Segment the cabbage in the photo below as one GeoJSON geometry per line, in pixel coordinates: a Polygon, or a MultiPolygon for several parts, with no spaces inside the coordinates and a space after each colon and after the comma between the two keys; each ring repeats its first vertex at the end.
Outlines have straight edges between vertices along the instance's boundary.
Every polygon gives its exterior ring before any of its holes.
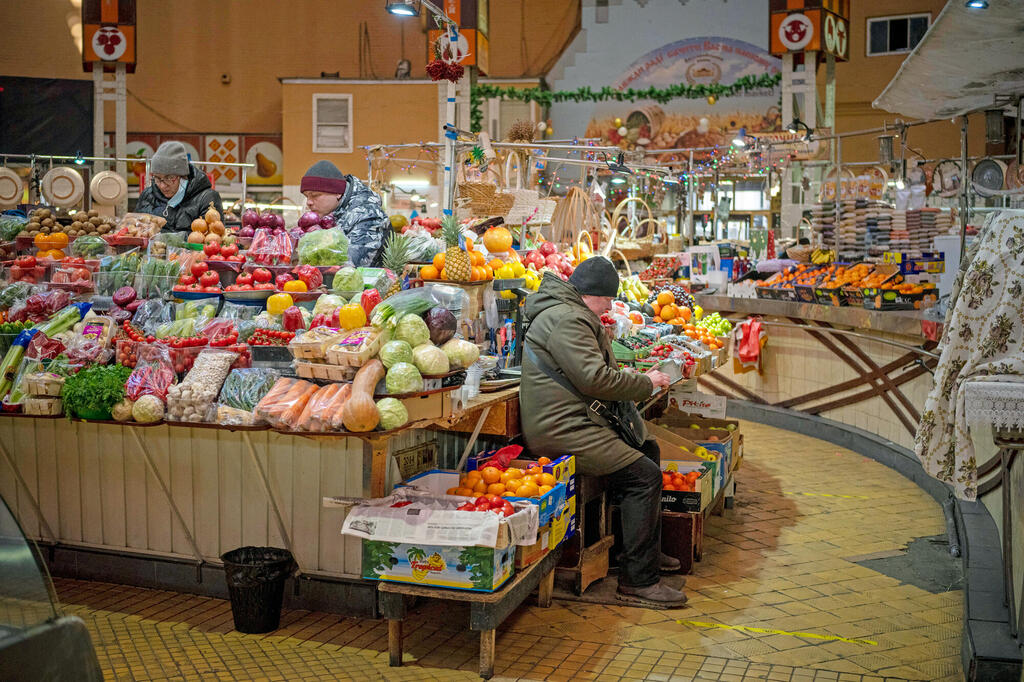
{"type": "Polygon", "coordinates": [[[447,356],[440,348],[428,343],[416,347],[412,352],[414,363],[423,375],[440,375],[448,373],[450,364],[447,356]]]}
{"type": "Polygon", "coordinates": [[[132,406],[132,416],[136,422],[143,423],[153,423],[158,422],[164,418],[164,404],[160,399],[153,395],[146,394],[140,397],[132,406]]]}
{"type": "Polygon", "coordinates": [[[395,339],[406,341],[413,348],[429,342],[430,338],[430,332],[425,322],[420,316],[413,313],[408,313],[399,320],[396,326],[394,336],[395,339]]]}
{"type": "Polygon", "coordinates": [[[408,420],[408,413],[403,403],[395,398],[385,398],[377,402],[377,408],[380,415],[380,422],[382,429],[387,430],[398,428],[406,424],[408,420]]]}
{"type": "Polygon", "coordinates": [[[385,382],[387,392],[393,394],[398,394],[422,392],[424,387],[422,376],[417,368],[413,364],[402,362],[398,362],[387,371],[385,382]]]}
{"type": "Polygon", "coordinates": [[[348,303],[343,297],[335,294],[326,294],[320,296],[317,300],[312,312],[314,316],[321,314],[330,316],[334,310],[348,303]]]}
{"type": "Polygon", "coordinates": [[[479,348],[473,343],[460,339],[452,339],[445,344],[441,349],[448,358],[452,368],[467,368],[476,362],[479,357],[479,348]]]}
{"type": "Polygon", "coordinates": [[[379,358],[386,368],[390,368],[399,363],[414,363],[414,357],[412,348],[407,342],[399,340],[387,341],[379,353],[379,358]]]}
{"type": "Polygon", "coordinates": [[[339,270],[334,276],[332,287],[332,292],[336,294],[341,293],[348,295],[349,294],[361,292],[364,288],[363,276],[354,268],[350,267],[346,267],[339,270]]]}
{"type": "Polygon", "coordinates": [[[319,230],[306,234],[299,239],[297,251],[300,264],[319,265],[342,265],[348,261],[348,253],[349,241],[340,228],[339,229],[319,230]]]}

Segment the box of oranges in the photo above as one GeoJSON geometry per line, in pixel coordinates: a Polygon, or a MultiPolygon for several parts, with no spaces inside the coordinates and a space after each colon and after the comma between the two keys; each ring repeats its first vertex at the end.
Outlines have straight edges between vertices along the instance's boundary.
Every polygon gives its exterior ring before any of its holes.
{"type": "MultiPolygon", "coordinates": [[[[488,494],[496,495],[513,500],[525,501],[538,505],[540,517],[539,522],[541,526],[546,525],[567,497],[567,485],[558,481],[552,473],[543,471],[543,467],[552,462],[541,463],[545,458],[537,462],[518,460],[511,461],[507,469],[503,470],[495,466],[484,466],[480,469],[472,469],[460,475],[457,485],[446,490],[446,494],[476,497],[488,494]]],[[[478,459],[479,465],[484,462],[478,459]]]]}
{"type": "Polygon", "coordinates": [[[684,512],[696,513],[706,508],[713,498],[713,470],[708,465],[686,461],[662,460],[662,489],[661,506],[663,511],[684,512]]]}

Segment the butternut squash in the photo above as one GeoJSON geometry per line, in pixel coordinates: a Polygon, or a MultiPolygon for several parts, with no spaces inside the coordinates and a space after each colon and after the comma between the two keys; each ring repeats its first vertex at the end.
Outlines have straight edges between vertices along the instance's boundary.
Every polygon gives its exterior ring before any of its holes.
{"type": "Polygon", "coordinates": [[[379,424],[380,416],[373,398],[373,393],[376,386],[386,373],[385,368],[379,359],[373,359],[359,369],[353,381],[350,396],[346,402],[342,411],[342,420],[346,429],[351,432],[367,432],[373,430],[379,424]]]}

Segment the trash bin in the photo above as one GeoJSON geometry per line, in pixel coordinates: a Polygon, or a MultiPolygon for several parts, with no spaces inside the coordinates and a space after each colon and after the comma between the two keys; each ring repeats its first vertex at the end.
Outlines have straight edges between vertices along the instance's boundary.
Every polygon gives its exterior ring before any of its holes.
{"type": "Polygon", "coordinates": [[[281,548],[248,546],[232,550],[222,555],[235,629],[240,632],[256,634],[270,632],[277,629],[279,625],[285,581],[297,567],[290,551],[281,548]]]}

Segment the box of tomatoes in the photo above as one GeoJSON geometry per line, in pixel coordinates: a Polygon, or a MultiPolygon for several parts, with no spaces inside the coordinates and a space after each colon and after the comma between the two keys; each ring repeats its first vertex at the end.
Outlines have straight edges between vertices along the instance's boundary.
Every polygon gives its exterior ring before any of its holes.
{"type": "Polygon", "coordinates": [[[703,510],[710,504],[713,497],[713,481],[712,470],[708,465],[687,461],[662,460],[663,484],[661,503],[662,510],[666,511],[695,513],[703,510]]]}

